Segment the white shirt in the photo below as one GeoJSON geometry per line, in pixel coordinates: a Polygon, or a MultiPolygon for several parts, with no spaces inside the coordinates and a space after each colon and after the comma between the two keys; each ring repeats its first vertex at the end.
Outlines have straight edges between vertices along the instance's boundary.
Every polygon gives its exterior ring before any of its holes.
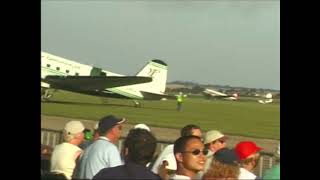
{"type": "Polygon", "coordinates": [[[239,178],[237,179],[242,180],[240,179],[247,180],[252,180],[256,179],[257,176],[255,175],[251,172],[243,168],[240,168],[240,171],[239,178]]]}
{"type": "Polygon", "coordinates": [[[76,155],[78,151],[82,152],[81,148],[78,147],[78,146],[65,142],[56,146],[55,147],[52,153],[51,160],[51,166],[50,170],[51,172],[64,173],[67,178],[70,179],[71,179],[72,174],[76,165],[75,159],[76,161],[76,155]]]}
{"type": "Polygon", "coordinates": [[[191,180],[191,178],[187,176],[181,175],[173,174],[169,176],[169,179],[172,180],[191,180]]]}

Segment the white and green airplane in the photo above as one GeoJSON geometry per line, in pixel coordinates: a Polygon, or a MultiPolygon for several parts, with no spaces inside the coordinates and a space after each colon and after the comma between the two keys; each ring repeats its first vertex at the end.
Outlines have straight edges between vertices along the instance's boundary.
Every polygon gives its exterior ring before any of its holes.
{"type": "MultiPolygon", "coordinates": [[[[48,100],[53,94],[54,90],[59,89],[96,96],[118,98],[122,98],[140,100],[160,100],[166,98],[171,98],[172,96],[165,94],[167,75],[167,64],[161,60],[155,59],[148,62],[136,76],[125,76],[108,71],[92,66],[83,64],[44,52],[41,52],[41,96],[42,100],[48,100]]],[[[140,104],[135,100],[136,105],[140,104]]]]}

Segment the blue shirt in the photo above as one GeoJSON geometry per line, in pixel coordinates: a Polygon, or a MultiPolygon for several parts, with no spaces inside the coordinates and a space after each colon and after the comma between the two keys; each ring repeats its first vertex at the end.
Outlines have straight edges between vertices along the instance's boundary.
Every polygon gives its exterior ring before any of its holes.
{"type": "Polygon", "coordinates": [[[123,164],[121,160],[120,154],[118,149],[117,148],[114,144],[110,142],[108,138],[100,136],[98,140],[97,140],[92,144],[84,150],[80,157],[80,168],[78,173],[80,173],[75,177],[82,179],[92,179],[94,175],[96,175],[101,169],[106,168],[118,166],[123,164]]]}

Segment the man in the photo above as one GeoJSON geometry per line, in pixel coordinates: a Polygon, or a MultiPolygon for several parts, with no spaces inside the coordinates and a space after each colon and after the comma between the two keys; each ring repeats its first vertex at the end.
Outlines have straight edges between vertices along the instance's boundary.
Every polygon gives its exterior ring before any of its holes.
{"type": "Polygon", "coordinates": [[[199,171],[203,171],[205,166],[206,158],[208,151],[209,150],[205,149],[204,145],[199,137],[195,136],[183,136],[181,137],[175,141],[174,146],[174,154],[176,161],[177,165],[177,169],[175,173],[169,176],[169,179],[182,179],[186,180],[191,179],[189,180],[194,179],[196,175],[199,171]]]}
{"type": "Polygon", "coordinates": [[[120,154],[115,143],[120,139],[122,131],[122,125],[126,120],[123,118],[118,118],[112,115],[104,117],[99,121],[98,130],[100,137],[84,150],[80,157],[79,173],[76,174],[75,178],[86,179],[92,179],[94,175],[104,168],[113,167],[117,166],[122,165],[120,154]]]}
{"type": "MultiPolygon", "coordinates": [[[[171,145],[165,146],[167,147],[163,150],[154,163],[151,169],[155,174],[158,174],[159,168],[165,159],[168,163],[166,167],[169,171],[175,171],[177,166],[176,163],[174,156],[173,150],[174,148],[174,144],[169,144],[171,145]]],[[[192,135],[197,136],[201,138],[202,136],[202,132],[199,126],[192,124],[191,124],[184,126],[180,131],[180,136],[188,136],[192,135]]]]}
{"type": "Polygon", "coordinates": [[[84,139],[84,135],[83,131],[85,128],[83,124],[79,121],[69,121],[65,126],[63,131],[63,135],[64,141],[63,143],[56,146],[55,147],[52,153],[51,160],[51,167],[50,171],[56,173],[63,173],[70,180],[76,165],[76,160],[82,151],[78,146],[82,143],[84,139]]]}
{"type": "Polygon", "coordinates": [[[151,160],[155,151],[157,143],[156,139],[148,130],[140,128],[131,129],[127,137],[124,142],[124,145],[122,151],[123,156],[125,161],[125,165],[109,168],[105,168],[99,171],[92,179],[160,179],[160,177],[148,169],[146,168],[146,164],[151,160]]]}
{"type": "Polygon", "coordinates": [[[244,180],[252,180],[257,179],[257,176],[254,174],[252,172],[257,165],[260,157],[259,151],[263,149],[262,148],[257,146],[254,142],[250,141],[243,141],[241,142],[240,142],[236,145],[235,150],[237,155],[240,160],[240,169],[239,180],[243,179],[244,180]]]}
{"type": "Polygon", "coordinates": [[[215,130],[211,130],[206,133],[204,140],[205,147],[209,150],[209,152],[207,156],[207,160],[206,162],[204,171],[202,171],[197,174],[197,178],[200,179],[201,179],[204,173],[206,173],[209,168],[213,158],[213,155],[219,150],[226,147],[226,136],[219,131],[215,130]]]}
{"type": "Polygon", "coordinates": [[[184,98],[185,97],[187,96],[183,96],[183,94],[184,93],[180,92],[179,93],[177,96],[177,109],[178,111],[182,111],[182,105],[184,98]]]}

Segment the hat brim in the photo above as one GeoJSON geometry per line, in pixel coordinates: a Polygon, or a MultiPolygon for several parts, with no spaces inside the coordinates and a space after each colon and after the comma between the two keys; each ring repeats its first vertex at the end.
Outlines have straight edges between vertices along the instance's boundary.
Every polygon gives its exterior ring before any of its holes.
{"type": "Polygon", "coordinates": [[[116,123],[118,124],[121,124],[127,121],[126,120],[125,118],[123,118],[119,119],[120,120],[116,123]]]}

